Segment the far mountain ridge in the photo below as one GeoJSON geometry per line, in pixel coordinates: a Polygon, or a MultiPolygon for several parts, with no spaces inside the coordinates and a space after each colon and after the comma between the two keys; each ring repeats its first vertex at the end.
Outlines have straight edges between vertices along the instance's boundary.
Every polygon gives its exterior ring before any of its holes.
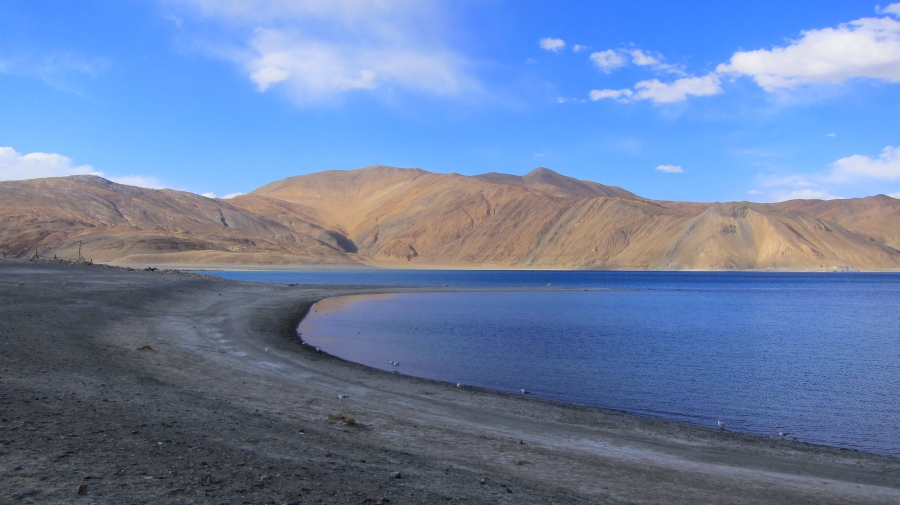
{"type": "Polygon", "coordinates": [[[900,268],[900,201],[883,195],[849,200],[799,200],[770,204],[744,202],[712,203],[652,201],[618,187],[570,178],[542,166],[522,176],[495,173],[467,176],[377,165],[350,171],[333,170],[285,178],[229,200],[211,199],[181,191],[144,189],[117,184],[95,176],[76,176],[0,183],[0,253],[21,258],[35,253],[72,259],[81,245],[83,255],[97,261],[131,264],[232,265],[366,264],[393,267],[591,268],[596,269],[704,269],[879,270],[900,268]]]}

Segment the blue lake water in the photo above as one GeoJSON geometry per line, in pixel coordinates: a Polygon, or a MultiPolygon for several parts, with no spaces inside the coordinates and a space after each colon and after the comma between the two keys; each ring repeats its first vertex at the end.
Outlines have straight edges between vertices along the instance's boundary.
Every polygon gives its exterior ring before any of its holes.
{"type": "Polygon", "coordinates": [[[226,278],[270,282],[326,284],[425,285],[464,287],[533,287],[534,291],[433,293],[347,297],[322,301],[300,326],[304,340],[336,356],[382,369],[451,382],[515,392],[522,387],[537,396],[715,427],[720,418],[733,430],[775,436],[782,430],[797,440],[900,456],[900,275],[891,274],[508,271],[317,271],[309,272],[214,272],[226,278]]]}

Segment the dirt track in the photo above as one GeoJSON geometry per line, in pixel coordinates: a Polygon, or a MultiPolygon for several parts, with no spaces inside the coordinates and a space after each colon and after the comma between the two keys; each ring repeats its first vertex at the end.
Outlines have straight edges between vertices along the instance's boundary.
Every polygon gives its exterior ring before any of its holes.
{"type": "Polygon", "coordinates": [[[423,503],[725,503],[900,503],[900,460],[847,451],[712,430],[607,411],[465,388],[377,371],[322,355],[299,342],[293,330],[311,303],[326,296],[377,291],[369,287],[285,286],[229,282],[174,273],[126,271],[110,267],[0,261],[0,503],[423,503]],[[328,417],[332,412],[356,418],[354,426],[328,417]]]}

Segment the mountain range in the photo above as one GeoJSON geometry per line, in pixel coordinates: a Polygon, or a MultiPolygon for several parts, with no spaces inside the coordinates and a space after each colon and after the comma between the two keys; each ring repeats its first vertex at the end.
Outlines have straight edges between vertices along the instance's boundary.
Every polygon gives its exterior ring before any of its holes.
{"type": "Polygon", "coordinates": [[[847,200],[797,200],[768,204],[744,202],[716,203],[654,201],[619,188],[567,177],[543,167],[522,176],[494,173],[472,176],[433,173],[418,169],[373,166],[352,171],[327,171],[282,179],[232,199],[214,199],[176,190],[155,190],[122,185],[91,175],[0,182],[0,251],[6,257],[53,256],[76,259],[79,253],[96,262],[139,265],[274,266],[363,264],[398,268],[569,268],[573,269],[728,270],[778,269],[799,270],[900,270],[900,200],[883,195],[847,200]]]}

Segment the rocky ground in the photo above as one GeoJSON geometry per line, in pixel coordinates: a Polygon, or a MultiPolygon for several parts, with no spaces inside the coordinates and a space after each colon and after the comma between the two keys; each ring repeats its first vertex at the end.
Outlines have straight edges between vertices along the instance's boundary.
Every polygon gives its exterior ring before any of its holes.
{"type": "Polygon", "coordinates": [[[379,291],[370,287],[288,286],[230,282],[175,272],[130,271],[113,267],[0,260],[0,503],[278,503],[885,503],[900,503],[900,459],[739,434],[428,381],[369,369],[318,353],[298,340],[294,328],[313,302],[332,295],[379,291]]]}

